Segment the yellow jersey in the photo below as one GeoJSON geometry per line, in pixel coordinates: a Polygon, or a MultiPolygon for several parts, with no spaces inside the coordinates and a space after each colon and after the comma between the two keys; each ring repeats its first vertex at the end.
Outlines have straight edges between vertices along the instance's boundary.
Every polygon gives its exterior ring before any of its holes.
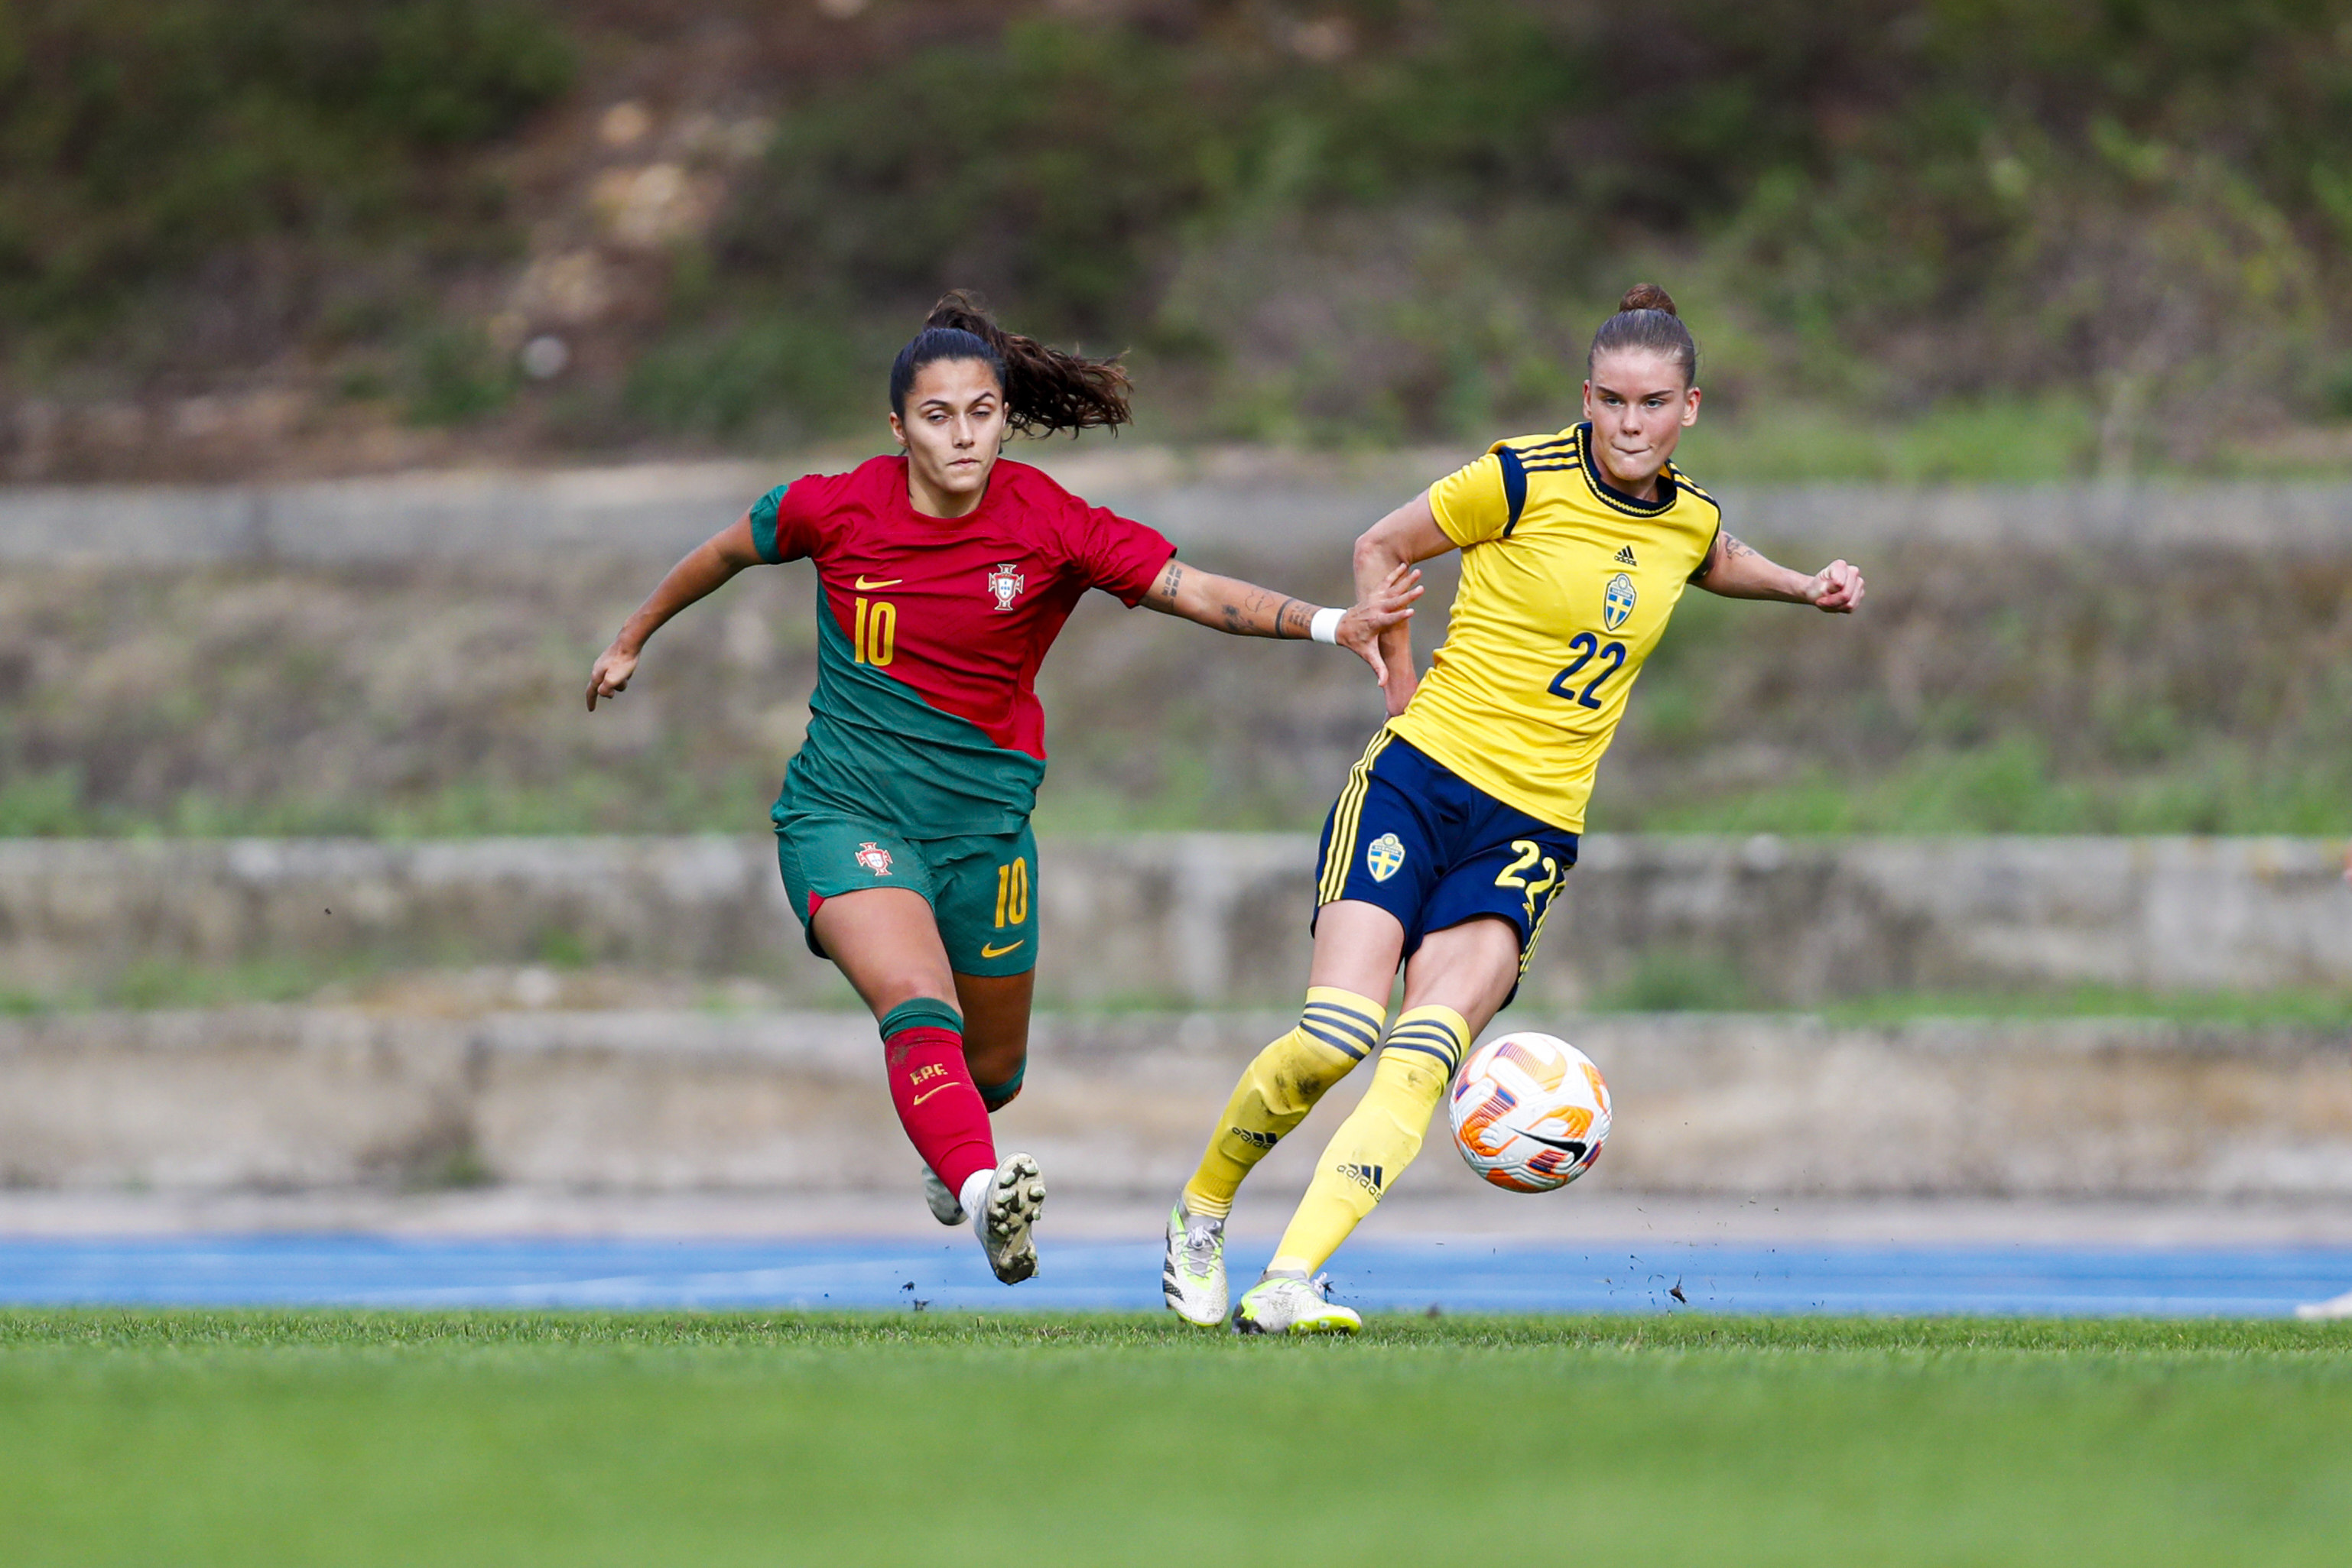
{"type": "Polygon", "coordinates": [[[1659,477],[1657,500],[1643,502],[1607,485],[1589,449],[1591,427],[1582,423],[1555,434],[1512,438],[1429,488],[1435,523],[1462,550],[1461,578],[1445,640],[1406,710],[1387,727],[1479,789],[1536,818],[1580,833],[1597,765],[1612,737],[1641,665],[1659,640],[1687,581],[1703,570],[1720,528],[1720,507],[1670,464],[1659,477]]]}

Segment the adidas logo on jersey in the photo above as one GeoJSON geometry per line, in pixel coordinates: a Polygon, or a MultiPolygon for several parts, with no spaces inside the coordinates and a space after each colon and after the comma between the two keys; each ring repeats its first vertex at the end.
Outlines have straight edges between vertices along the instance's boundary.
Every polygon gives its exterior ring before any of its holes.
{"type": "Polygon", "coordinates": [[[1619,564],[1626,566],[1639,566],[1631,545],[1626,545],[1621,548],[1613,559],[1619,564]]]}
{"type": "Polygon", "coordinates": [[[1340,1176],[1363,1186],[1377,1198],[1381,1196],[1383,1188],[1384,1170],[1381,1166],[1369,1166],[1349,1162],[1338,1166],[1338,1172],[1340,1176]]]}

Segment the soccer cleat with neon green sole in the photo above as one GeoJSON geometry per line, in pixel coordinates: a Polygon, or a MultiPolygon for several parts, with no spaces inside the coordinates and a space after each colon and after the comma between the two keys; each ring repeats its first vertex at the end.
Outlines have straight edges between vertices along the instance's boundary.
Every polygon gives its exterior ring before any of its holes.
{"type": "Polygon", "coordinates": [[[1329,1278],[1320,1274],[1312,1280],[1287,1274],[1265,1278],[1244,1294],[1232,1314],[1234,1330],[1240,1333],[1319,1334],[1353,1334],[1360,1329],[1362,1320],[1353,1310],[1328,1301],[1329,1278]]]}
{"type": "Polygon", "coordinates": [[[1223,1254],[1224,1221],[1221,1218],[1189,1215],[1181,1200],[1172,1209],[1167,1225],[1162,1291],[1168,1307],[1187,1322],[1203,1328],[1223,1325],[1228,1306],[1228,1286],[1223,1254]]]}

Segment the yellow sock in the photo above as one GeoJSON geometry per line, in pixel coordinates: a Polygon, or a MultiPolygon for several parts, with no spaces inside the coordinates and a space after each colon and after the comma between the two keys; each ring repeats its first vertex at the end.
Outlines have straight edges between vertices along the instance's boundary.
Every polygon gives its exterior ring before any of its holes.
{"type": "Polygon", "coordinates": [[[1417,1155],[1433,1111],[1443,1098],[1470,1040],[1466,1021],[1450,1008],[1425,1005],[1404,1011],[1391,1032],[1363,1099],[1333,1136],[1269,1266],[1269,1272],[1296,1271],[1309,1275],[1321,1268],[1417,1155]]]}
{"type": "Polygon", "coordinates": [[[1259,1052],[1238,1082],[1195,1173],[1184,1188],[1183,1200],[1188,1213],[1223,1218],[1229,1214],[1239,1186],[1254,1166],[1307,1115],[1320,1096],[1369,1054],[1378,1042],[1386,1008],[1376,1001],[1337,988],[1309,988],[1299,1025],[1259,1052]]]}

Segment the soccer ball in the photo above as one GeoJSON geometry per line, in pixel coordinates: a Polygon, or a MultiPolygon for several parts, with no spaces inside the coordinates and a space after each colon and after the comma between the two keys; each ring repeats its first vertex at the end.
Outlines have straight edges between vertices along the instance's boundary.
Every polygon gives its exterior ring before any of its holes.
{"type": "Polygon", "coordinates": [[[1493,1040],[1471,1053],[1456,1078],[1448,1109],[1456,1147],[1466,1164],[1489,1183],[1521,1193],[1551,1190],[1575,1180],[1597,1160],[1612,1123],[1609,1092],[1597,1067],[1580,1051],[1562,1040],[1543,1033],[1521,1032],[1493,1040]]]}

